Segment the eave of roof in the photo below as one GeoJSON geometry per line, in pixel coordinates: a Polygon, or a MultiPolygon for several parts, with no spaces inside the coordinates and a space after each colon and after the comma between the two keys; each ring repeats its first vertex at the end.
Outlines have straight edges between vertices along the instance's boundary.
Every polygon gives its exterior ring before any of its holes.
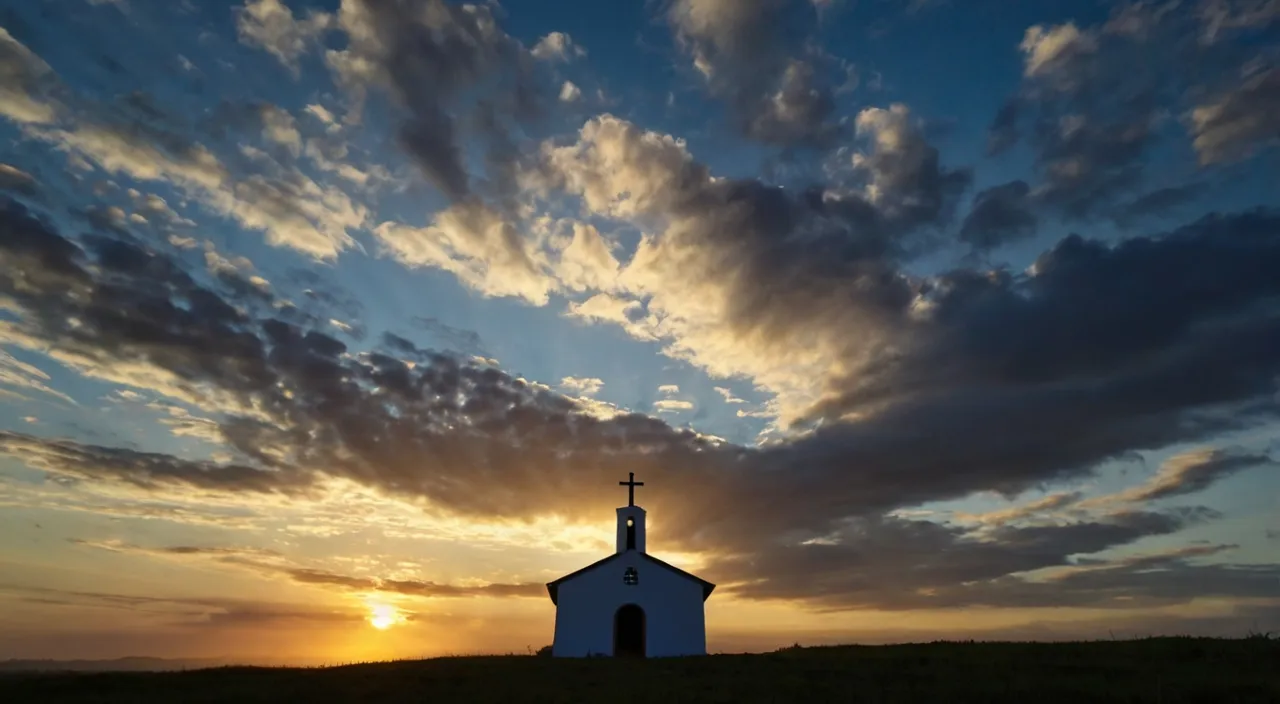
{"type": "MultiPolygon", "coordinates": [[[[582,568],[546,584],[548,592],[553,604],[558,605],[558,588],[560,584],[628,553],[624,552],[607,556],[582,568]]],[[[648,560],[677,574],[697,582],[702,586],[704,602],[709,597],[716,585],[646,553],[637,553],[643,558],[648,560]]]]}

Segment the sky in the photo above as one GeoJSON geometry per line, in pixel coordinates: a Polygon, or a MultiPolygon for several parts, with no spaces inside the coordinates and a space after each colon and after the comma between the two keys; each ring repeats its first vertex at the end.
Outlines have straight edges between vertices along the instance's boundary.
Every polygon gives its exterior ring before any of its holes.
{"type": "Polygon", "coordinates": [[[451,3],[440,0],[1,0],[0,21],[0,658],[222,657],[330,662],[448,654],[526,652],[551,643],[555,611],[544,584],[610,553],[626,474],[636,472],[651,553],[718,585],[706,606],[710,651],[752,651],[802,644],[959,639],[1062,639],[1280,630],[1280,137],[1280,3],[1275,0],[686,0],[451,3]]]}

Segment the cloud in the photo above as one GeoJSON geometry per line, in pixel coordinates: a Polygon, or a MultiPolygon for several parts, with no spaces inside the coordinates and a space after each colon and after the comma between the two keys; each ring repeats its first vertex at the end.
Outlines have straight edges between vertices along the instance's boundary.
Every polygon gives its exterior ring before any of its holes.
{"type": "Polygon", "coordinates": [[[993,156],[998,155],[1006,151],[1016,144],[1020,136],[1018,129],[1019,113],[1019,102],[1015,100],[1006,100],[993,119],[988,131],[986,154],[993,156]]]}
{"type": "Polygon", "coordinates": [[[586,50],[574,42],[569,34],[557,31],[549,33],[541,38],[530,51],[531,55],[537,59],[550,62],[569,62],[576,58],[586,57],[586,50]]]}
{"type": "Polygon", "coordinates": [[[0,163],[0,191],[7,191],[30,197],[36,195],[39,191],[39,185],[33,176],[9,164],[0,163]]]}
{"type": "Polygon", "coordinates": [[[519,297],[537,305],[545,305],[550,293],[559,286],[547,272],[545,264],[520,235],[516,225],[499,212],[475,200],[465,200],[436,213],[431,225],[425,228],[415,228],[396,222],[384,222],[372,230],[389,254],[406,266],[415,267],[431,266],[453,273],[466,285],[486,295],[519,297]]]}
{"type": "Polygon", "coordinates": [[[582,94],[578,86],[570,81],[565,81],[562,86],[559,95],[560,102],[575,102],[580,99],[582,94]]]}
{"type": "Polygon", "coordinates": [[[263,129],[262,134],[265,139],[287,149],[295,158],[301,153],[302,145],[301,135],[296,126],[296,122],[292,115],[277,106],[266,104],[262,110],[263,129]]]}
{"type": "Polygon", "coordinates": [[[767,143],[827,145],[835,140],[839,131],[831,120],[836,108],[833,92],[810,62],[792,58],[779,77],[776,90],[750,111],[745,127],[746,134],[767,143]]]}
{"type": "Polygon", "coordinates": [[[563,377],[558,387],[565,389],[566,393],[582,396],[592,396],[598,393],[604,387],[604,383],[600,378],[574,377],[563,377]]]}
{"type": "Polygon", "coordinates": [[[961,226],[959,238],[979,251],[994,249],[1004,244],[1029,237],[1034,233],[1037,223],[1029,198],[1030,188],[1025,181],[1013,181],[1008,183],[983,190],[976,195],[972,208],[961,226]]]}
{"type": "Polygon", "coordinates": [[[355,102],[348,120],[358,114],[371,86],[381,88],[390,95],[399,110],[407,114],[397,130],[397,141],[417,163],[425,177],[453,202],[473,194],[472,177],[464,165],[459,140],[464,136],[462,127],[469,127],[490,141],[491,179],[495,184],[513,155],[507,124],[532,119],[540,110],[544,97],[533,77],[535,60],[528,50],[502,30],[492,8],[486,5],[456,5],[437,0],[413,0],[397,3],[345,0],[337,14],[337,25],[348,37],[346,48],[326,51],[325,59],[337,82],[355,102]],[[460,125],[454,116],[471,107],[472,114],[467,125],[460,125]],[[481,86],[478,97],[470,88],[481,86]]]}
{"type": "Polygon", "coordinates": [[[428,581],[412,580],[381,579],[362,577],[352,577],[320,570],[300,568],[290,568],[281,571],[295,582],[301,583],[339,586],[354,590],[382,592],[429,598],[462,598],[475,597],[508,598],[512,597],[545,598],[546,592],[545,584],[541,582],[512,584],[504,583],[495,583],[476,585],[460,585],[440,584],[428,581]]]}
{"type": "Polygon", "coordinates": [[[1192,183],[1183,185],[1161,188],[1139,195],[1132,200],[1118,206],[1113,214],[1115,221],[1122,226],[1127,226],[1146,218],[1173,214],[1205,195],[1206,187],[1201,183],[1192,183]]]}
{"type": "MultiPolygon", "coordinates": [[[[1073,22],[1053,27],[1033,26],[1027,30],[1020,48],[1024,54],[1024,81],[1017,94],[1007,101],[993,122],[988,145],[995,154],[1012,146],[1026,125],[1040,183],[1031,184],[1034,204],[1066,218],[1088,219],[1140,185],[1145,158],[1155,141],[1159,116],[1153,96],[1168,80],[1168,74],[1153,66],[1135,63],[1135,57],[1167,50],[1169,31],[1137,33],[1093,28],[1079,29],[1073,22]]],[[[1156,19],[1144,17],[1130,20],[1150,25],[1156,19]]]]}
{"type": "Polygon", "coordinates": [[[1179,454],[1162,463],[1157,474],[1144,484],[1119,493],[1103,497],[1098,501],[1139,503],[1192,494],[1201,491],[1221,479],[1245,470],[1270,464],[1272,460],[1265,456],[1204,448],[1179,454]]]}
{"type": "Polygon", "coordinates": [[[83,480],[112,480],[144,489],[155,489],[167,486],[230,491],[275,492],[296,493],[307,485],[308,478],[295,471],[276,472],[240,465],[227,465],[210,462],[186,461],[166,455],[82,444],[66,440],[52,440],[19,433],[0,431],[0,452],[11,457],[19,457],[30,466],[57,476],[83,480]]]}
{"type": "Polygon", "coordinates": [[[603,236],[594,225],[575,221],[562,221],[557,224],[561,231],[547,239],[547,245],[552,252],[558,253],[558,257],[552,265],[553,271],[562,288],[577,292],[596,290],[612,290],[616,288],[620,265],[614,254],[614,244],[603,236]],[[562,233],[565,225],[570,232],[562,233]]]}
{"type": "MultiPolygon", "coordinates": [[[[830,72],[835,61],[821,52],[807,52],[796,42],[791,41],[788,29],[795,27],[798,16],[794,5],[782,0],[677,0],[669,4],[666,16],[676,41],[707,85],[711,94],[727,103],[740,130],[749,137],[770,144],[827,147],[839,136],[838,126],[831,120],[835,107],[830,72]]],[[[805,8],[804,26],[813,26],[817,16],[813,8],[805,8]]],[[[843,74],[846,65],[837,66],[843,74]]]]}
{"type": "Polygon", "coordinates": [[[54,122],[61,109],[60,103],[52,96],[58,82],[56,76],[48,64],[15,39],[8,31],[0,26],[0,114],[18,123],[43,124],[54,122]]]}
{"type": "Polygon", "coordinates": [[[1144,194],[1148,156],[1176,133],[1166,128],[1171,115],[1181,115],[1202,165],[1231,162],[1250,156],[1276,141],[1276,127],[1265,118],[1277,111],[1268,107],[1275,72],[1261,53],[1228,43],[1205,39],[1232,23],[1222,18],[1241,17],[1240,27],[1270,22],[1254,8],[1227,0],[1199,3],[1198,11],[1178,9],[1176,3],[1131,3],[1115,8],[1108,19],[1094,27],[1079,27],[1072,23],[1028,28],[1020,47],[1024,55],[1024,81],[993,120],[988,143],[993,154],[1006,150],[1023,134],[1028,134],[1040,182],[1030,184],[1035,205],[1068,219],[1085,220],[1108,216],[1144,194]],[[1142,60],[1155,54],[1168,59],[1155,63],[1142,60]]]}
{"type": "Polygon", "coordinates": [[[706,76],[711,77],[721,72],[739,70],[741,64],[769,53],[769,49],[774,49],[779,39],[775,33],[784,3],[777,0],[753,0],[749,2],[726,2],[714,0],[681,0],[671,5],[668,18],[678,38],[692,55],[695,67],[706,76]]]}
{"type": "Polygon", "coordinates": [[[561,190],[581,196],[590,211],[618,218],[626,218],[662,212],[672,206],[685,188],[695,187],[709,178],[706,168],[692,159],[683,140],[641,129],[632,123],[606,114],[587,121],[579,131],[577,142],[567,145],[544,143],[541,168],[525,174],[528,185],[535,188],[561,190]]]}
{"type": "Polygon", "coordinates": [[[604,293],[598,293],[581,302],[570,302],[565,311],[564,316],[590,322],[607,322],[619,325],[632,337],[642,340],[652,340],[657,339],[654,329],[655,325],[654,319],[646,313],[644,304],[636,300],[629,300],[604,293]]]}
{"type": "Polygon", "coordinates": [[[731,389],[721,387],[714,387],[715,391],[722,396],[726,404],[742,404],[747,402],[743,399],[735,397],[731,389]]]}
{"type": "Polygon", "coordinates": [[[26,595],[27,602],[67,606],[105,607],[158,615],[166,619],[166,624],[198,628],[223,628],[266,627],[312,623],[358,623],[367,619],[367,612],[360,610],[252,600],[165,596],[95,592],[3,585],[4,591],[26,595]]]}
{"type": "Polygon", "coordinates": [[[0,385],[35,391],[56,398],[69,404],[74,404],[74,400],[63,392],[56,390],[49,386],[50,378],[49,374],[35,366],[18,360],[5,350],[0,349],[0,385]]]}
{"type": "Polygon", "coordinates": [[[340,127],[336,117],[326,108],[322,105],[318,104],[308,104],[305,109],[306,113],[313,116],[328,128],[340,127]]]}
{"type": "Polygon", "coordinates": [[[901,503],[966,495],[960,484],[1015,492],[1029,486],[1024,477],[1063,478],[1119,452],[1200,437],[1274,415],[1268,390],[1273,364],[1250,352],[1278,335],[1274,317],[1246,301],[1268,301],[1273,291],[1255,258],[1275,257],[1275,215],[1267,211],[1210,217],[1173,232],[1111,245],[1073,235],[1048,250],[1027,273],[959,270],[929,277],[909,277],[901,268],[895,240],[862,224],[879,222],[874,206],[828,194],[793,195],[745,180],[711,180],[678,143],[603,117],[581,131],[578,144],[548,151],[562,184],[597,215],[641,222],[661,219],[666,228],[645,239],[619,279],[636,296],[595,299],[599,318],[632,323],[651,314],[662,320],[669,351],[721,374],[745,373],[792,406],[783,411],[819,429],[762,455],[795,469],[791,491],[799,491],[807,468],[839,464],[865,468],[841,487],[874,504],[881,483],[896,485],[901,503]],[[918,494],[880,467],[912,467],[930,488],[918,494]],[[1175,380],[1212,369],[1222,372],[1193,392],[1175,380]],[[1206,298],[1186,286],[1212,272],[1206,298]],[[924,450],[936,437],[949,437],[936,454],[924,450]],[[945,467],[972,467],[962,481],[945,467]],[[1154,300],[1136,292],[1161,290],[1154,300]]]}
{"type": "Polygon", "coordinates": [[[1071,22],[1048,28],[1038,24],[1027,29],[1022,42],[1019,47],[1025,54],[1025,75],[1030,76],[1042,75],[1060,69],[1076,55],[1097,52],[1097,40],[1088,33],[1083,33],[1071,22]]]}
{"type": "Polygon", "coordinates": [[[245,295],[232,288],[220,293],[200,285],[164,254],[121,239],[90,239],[85,249],[62,238],[14,203],[6,215],[3,252],[9,278],[0,280],[0,290],[18,302],[22,320],[12,341],[45,352],[75,352],[101,369],[127,365],[148,369],[151,380],[163,372],[198,387],[189,392],[154,389],[208,407],[220,424],[223,437],[248,461],[240,464],[183,461],[177,458],[16,434],[3,436],[7,452],[28,457],[46,471],[75,478],[115,481],[157,491],[185,485],[209,490],[264,492],[305,492],[315,469],[337,476],[370,474],[369,481],[411,495],[428,496],[443,488],[448,496],[434,498],[454,510],[492,512],[517,497],[488,492],[465,499],[416,469],[425,455],[461,469],[475,461],[507,466],[519,455],[536,467],[525,480],[536,486],[538,473],[565,464],[584,472],[595,453],[618,443],[638,463],[657,446],[701,443],[693,433],[670,431],[642,417],[623,415],[607,423],[585,414],[573,401],[486,366],[468,366],[451,356],[421,351],[406,340],[389,335],[376,351],[351,358],[339,340],[275,317],[255,318],[244,311],[280,311],[273,306],[231,306],[223,295],[245,295]],[[474,433],[456,434],[451,428],[464,416],[474,433]],[[213,393],[223,395],[216,404],[187,395],[213,393]],[[108,296],[129,297],[131,304],[106,305],[108,296]],[[304,435],[329,440],[298,445],[304,435]],[[505,432],[515,433],[506,441],[490,442],[505,432]],[[560,455],[581,442],[582,452],[560,455]]]}
{"type": "Polygon", "coordinates": [[[296,76],[299,70],[299,60],[317,41],[322,34],[333,25],[333,17],[327,13],[311,11],[305,18],[296,18],[288,6],[279,0],[247,0],[244,6],[236,11],[236,28],[241,41],[267,51],[273,55],[296,76]]]}
{"type": "MultiPolygon", "coordinates": [[[[101,105],[87,104],[88,108],[74,118],[63,119],[58,110],[32,110],[31,96],[41,85],[62,88],[50,68],[5,33],[0,43],[16,66],[10,85],[16,92],[5,102],[20,106],[22,112],[0,110],[3,115],[26,125],[25,135],[92,162],[107,171],[145,181],[165,181],[197,198],[203,205],[249,229],[263,231],[270,245],[289,247],[318,258],[331,258],[355,243],[348,232],[364,225],[367,212],[338,189],[322,186],[297,169],[264,156],[243,174],[227,165],[207,147],[190,137],[159,128],[146,119],[119,119],[101,105]],[[27,102],[17,101],[20,93],[27,102]]],[[[261,113],[266,138],[297,147],[291,116],[272,106],[264,106],[261,113]]]]}
{"type": "Polygon", "coordinates": [[[1273,68],[1249,77],[1234,89],[1194,108],[1189,115],[1191,136],[1201,164],[1212,164],[1241,159],[1264,147],[1280,142],[1280,81],[1280,68],[1273,68]]]}
{"type": "Polygon", "coordinates": [[[73,544],[112,552],[145,554],[161,556],[203,556],[218,557],[241,556],[278,557],[279,553],[272,550],[248,547],[184,546],[174,546],[155,548],[142,547],[116,540],[100,541],[72,538],[67,540],[73,544]]]}
{"type": "Polygon", "coordinates": [[[661,399],[653,402],[653,408],[660,413],[667,413],[691,410],[694,408],[694,404],[688,401],[673,399],[661,399]]]}
{"type": "Polygon", "coordinates": [[[927,142],[918,126],[912,122],[908,108],[901,104],[894,104],[889,109],[869,108],[861,111],[856,118],[857,135],[868,137],[871,145],[870,151],[853,155],[853,166],[867,177],[866,197],[887,219],[911,226],[936,222],[947,218],[956,198],[968,187],[972,177],[967,170],[948,170],[940,167],[938,150],[927,142]]]}
{"type": "Polygon", "coordinates": [[[468,356],[489,356],[482,339],[476,332],[455,327],[442,322],[436,318],[423,316],[416,316],[411,319],[411,324],[415,329],[428,333],[431,337],[431,343],[434,348],[452,350],[468,356]]]}
{"type": "Polygon", "coordinates": [[[1200,3],[1199,14],[1204,26],[1201,40],[1211,44],[1229,36],[1240,30],[1263,28],[1280,20],[1280,3],[1275,0],[1207,0],[1200,3]]]}
{"type": "Polygon", "coordinates": [[[1072,506],[1082,498],[1081,492],[1071,492],[1058,492],[1047,495],[1041,499],[1007,509],[993,511],[980,514],[960,514],[956,518],[966,521],[973,521],[981,524],[994,525],[1000,525],[1028,518],[1037,517],[1044,513],[1072,506]]]}
{"type": "Polygon", "coordinates": [[[1267,580],[1275,580],[1275,567],[1220,565],[1198,567],[1185,561],[1207,551],[1182,551],[1135,560],[1108,561],[1073,569],[1069,556],[1094,553],[1150,535],[1167,535],[1200,518],[1133,511],[1103,521],[1029,527],[1000,527],[980,538],[966,535],[964,530],[931,522],[894,519],[851,521],[827,540],[749,557],[716,559],[704,569],[729,583],[724,589],[744,598],[789,599],[803,595],[818,606],[833,610],[870,608],[892,610],[994,607],[1082,607],[1128,609],[1180,603],[1214,596],[1263,597],[1267,580]],[[1155,566],[1166,568],[1160,572],[1148,571],[1155,566]]]}
{"type": "Polygon", "coordinates": [[[507,597],[546,597],[545,583],[494,583],[470,585],[452,585],[412,579],[388,579],[364,576],[353,576],[322,569],[297,565],[281,559],[278,552],[249,547],[185,546],[146,547],[119,542],[104,542],[73,540],[76,544],[117,552],[132,553],[164,558],[206,558],[231,567],[245,569],[265,575],[283,577],[300,584],[338,587],[346,590],[366,592],[381,592],[428,598],[507,597]]]}
{"type": "Polygon", "coordinates": [[[534,187],[580,197],[588,212],[650,229],[615,280],[620,294],[599,294],[569,308],[570,315],[618,322],[638,338],[670,340],[666,354],[693,362],[716,376],[746,375],[796,408],[817,392],[814,382],[827,376],[832,359],[841,355],[839,331],[873,311],[876,297],[911,299],[911,283],[896,276],[893,258],[905,254],[914,230],[941,222],[967,176],[939,167],[935,150],[924,142],[902,108],[868,113],[865,121],[872,145],[857,163],[870,182],[865,193],[829,189],[787,190],[750,179],[713,178],[706,166],[696,161],[679,139],[645,130],[609,114],[591,119],[582,127],[574,144],[545,144],[539,168],[528,177],[534,187]],[[847,313],[832,313],[838,300],[867,301],[868,307],[844,307],[847,313]]]}
{"type": "Polygon", "coordinates": [[[142,215],[149,221],[157,221],[168,226],[194,227],[196,223],[176,212],[163,197],[153,194],[145,194],[130,188],[127,192],[138,214],[142,215]]]}

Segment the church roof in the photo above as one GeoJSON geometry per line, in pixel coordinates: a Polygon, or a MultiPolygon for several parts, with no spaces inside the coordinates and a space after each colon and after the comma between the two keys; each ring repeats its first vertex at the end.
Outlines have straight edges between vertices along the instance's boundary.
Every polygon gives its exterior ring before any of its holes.
{"type": "MultiPolygon", "coordinates": [[[[552,603],[558,606],[558,585],[579,575],[619,558],[629,553],[615,553],[546,584],[552,603]]],[[[640,557],[679,575],[698,582],[702,586],[704,602],[709,597],[716,585],[700,578],[664,561],[643,552],[636,552],[640,557]]]]}

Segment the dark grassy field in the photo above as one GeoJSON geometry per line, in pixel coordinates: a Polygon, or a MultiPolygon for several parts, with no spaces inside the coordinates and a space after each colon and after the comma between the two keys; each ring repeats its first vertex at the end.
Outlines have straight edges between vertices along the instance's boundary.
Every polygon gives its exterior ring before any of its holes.
{"type": "Polygon", "coordinates": [[[311,669],[234,667],[167,673],[20,674],[0,675],[0,703],[27,702],[401,702],[795,702],[1020,702],[1031,704],[1106,702],[1213,703],[1280,702],[1280,640],[1261,638],[1230,640],[1154,637],[1146,640],[1043,644],[1013,643],[944,643],[886,646],[851,646],[789,649],[767,654],[639,661],[602,659],[568,660],[523,656],[446,658],[311,669]]]}

